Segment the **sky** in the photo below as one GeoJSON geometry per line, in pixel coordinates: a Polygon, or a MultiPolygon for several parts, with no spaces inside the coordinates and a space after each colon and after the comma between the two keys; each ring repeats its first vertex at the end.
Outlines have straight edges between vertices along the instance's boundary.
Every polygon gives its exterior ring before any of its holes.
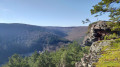
{"type": "Polygon", "coordinates": [[[60,26],[64,27],[75,26],[86,26],[90,23],[86,24],[84,24],[83,25],[82,20],[86,20],[84,19],[88,18],[92,21],[90,22],[94,22],[98,20],[107,20],[109,19],[107,15],[104,15],[96,18],[96,17],[93,16],[95,15],[91,15],[90,10],[91,8],[92,10],[92,6],[96,4],[102,0],[0,0],[0,23],[21,23],[34,25],[43,26],[60,26]]]}

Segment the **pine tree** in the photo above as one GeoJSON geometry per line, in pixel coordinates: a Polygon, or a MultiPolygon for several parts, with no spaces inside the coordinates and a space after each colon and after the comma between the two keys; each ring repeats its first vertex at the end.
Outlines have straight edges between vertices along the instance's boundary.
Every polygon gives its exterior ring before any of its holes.
{"type": "Polygon", "coordinates": [[[100,14],[95,16],[97,16],[101,15],[105,13],[108,13],[110,18],[110,20],[114,21],[115,23],[115,21],[118,22],[120,21],[120,0],[103,0],[97,4],[95,6],[94,5],[92,10],[91,8],[91,14],[100,14]]]}

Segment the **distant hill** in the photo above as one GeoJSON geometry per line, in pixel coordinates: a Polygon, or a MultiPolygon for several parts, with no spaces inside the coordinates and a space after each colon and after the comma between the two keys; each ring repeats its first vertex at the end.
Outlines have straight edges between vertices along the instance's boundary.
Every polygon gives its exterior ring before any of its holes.
{"type": "Polygon", "coordinates": [[[5,61],[6,61],[8,57],[9,57],[13,54],[16,53],[20,54],[24,54],[36,51],[42,51],[49,46],[51,46],[55,48],[60,46],[64,44],[66,44],[74,40],[77,40],[81,38],[85,35],[87,29],[88,28],[83,26],[81,27],[46,27],[38,26],[23,24],[2,24],[1,22],[0,27],[0,64],[1,64],[5,61]]]}
{"type": "Polygon", "coordinates": [[[67,39],[73,41],[73,40],[77,40],[85,36],[88,28],[87,26],[80,26],[76,27],[45,27],[52,30],[57,30],[62,32],[66,34],[67,36],[64,37],[67,39]]]}

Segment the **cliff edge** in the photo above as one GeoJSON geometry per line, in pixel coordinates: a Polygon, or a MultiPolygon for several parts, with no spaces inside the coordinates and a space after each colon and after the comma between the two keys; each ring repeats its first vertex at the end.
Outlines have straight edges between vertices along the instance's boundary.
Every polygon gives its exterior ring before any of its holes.
{"type": "Polygon", "coordinates": [[[88,33],[84,39],[83,44],[81,45],[86,46],[90,46],[90,50],[89,54],[84,54],[83,58],[81,58],[81,62],[76,62],[75,67],[94,67],[96,66],[92,63],[94,63],[98,62],[98,60],[102,55],[101,56],[102,52],[101,54],[102,47],[109,45],[110,45],[111,41],[114,41],[114,39],[108,40],[104,40],[104,38],[105,36],[110,34],[113,33],[110,29],[107,24],[107,21],[98,21],[100,22],[96,22],[92,24],[91,25],[88,30],[88,33]]]}

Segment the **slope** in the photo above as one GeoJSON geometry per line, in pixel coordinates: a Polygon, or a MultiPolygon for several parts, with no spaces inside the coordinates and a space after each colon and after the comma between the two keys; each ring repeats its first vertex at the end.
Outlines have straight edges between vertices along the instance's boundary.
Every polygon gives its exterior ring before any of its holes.
{"type": "MultiPolygon", "coordinates": [[[[44,27],[31,25],[23,24],[2,24],[4,23],[0,24],[0,64],[6,61],[12,54],[16,53],[20,54],[24,54],[36,51],[42,51],[48,47],[52,46],[51,50],[52,49],[55,50],[62,45],[69,43],[71,39],[67,38],[68,36],[69,38],[70,34],[68,34],[74,32],[74,34],[72,35],[74,35],[78,34],[82,36],[84,36],[84,34],[80,34],[80,33],[76,32],[76,33],[73,30],[76,29],[76,30],[77,31],[77,29],[77,28],[81,28],[82,27],[63,27],[65,28],[61,27],[44,27]]],[[[84,30],[82,33],[85,33],[84,30]]],[[[87,29],[87,27],[84,28],[87,29]]]]}

